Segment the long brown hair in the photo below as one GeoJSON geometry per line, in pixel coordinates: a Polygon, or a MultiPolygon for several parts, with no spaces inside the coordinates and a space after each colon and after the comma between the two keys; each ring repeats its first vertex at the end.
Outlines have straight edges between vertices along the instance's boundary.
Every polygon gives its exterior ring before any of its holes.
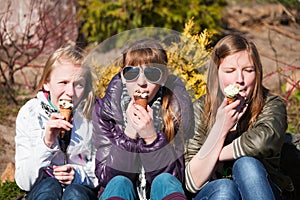
{"type": "Polygon", "coordinates": [[[208,67],[208,71],[206,91],[207,91],[205,108],[203,113],[205,121],[206,127],[206,131],[210,129],[215,121],[216,112],[222,101],[224,97],[222,91],[220,90],[218,73],[219,67],[224,58],[228,56],[236,53],[242,51],[247,51],[251,60],[253,61],[256,77],[254,89],[248,101],[249,105],[247,115],[249,119],[248,127],[251,127],[256,119],[261,110],[264,105],[265,99],[265,94],[268,90],[262,86],[262,74],[263,76],[261,60],[256,47],[254,43],[241,36],[237,35],[227,35],[218,42],[213,49],[208,67]]]}
{"type": "Polygon", "coordinates": [[[45,92],[43,86],[46,83],[50,81],[50,76],[54,68],[57,67],[57,63],[63,62],[62,61],[71,63],[75,65],[80,65],[83,69],[85,72],[86,83],[84,92],[83,101],[84,101],[82,111],[83,116],[90,120],[91,120],[91,114],[94,101],[93,80],[93,76],[94,78],[92,71],[88,65],[84,66],[82,65],[84,61],[85,57],[85,54],[82,49],[79,48],[75,46],[70,45],[66,45],[57,49],[48,59],[43,70],[43,72],[35,93],[36,93],[41,90],[45,92]]]}
{"type": "MultiPolygon", "coordinates": [[[[123,54],[123,59],[122,66],[130,65],[135,66],[146,64],[157,65],[157,67],[161,68],[163,72],[163,76],[167,76],[168,74],[167,66],[168,60],[166,52],[163,48],[158,41],[151,39],[144,39],[135,42],[129,46],[123,54]]],[[[177,118],[177,116],[173,116],[172,108],[170,104],[173,93],[170,89],[162,86],[162,103],[163,119],[165,132],[167,137],[168,141],[172,141],[175,135],[175,127],[173,117],[177,118]]]]}

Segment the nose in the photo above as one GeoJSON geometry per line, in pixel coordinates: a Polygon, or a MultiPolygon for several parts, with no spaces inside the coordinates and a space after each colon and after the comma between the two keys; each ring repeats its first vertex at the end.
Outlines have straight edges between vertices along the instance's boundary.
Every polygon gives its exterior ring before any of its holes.
{"type": "Polygon", "coordinates": [[[72,82],[69,82],[66,87],[65,94],[66,92],[66,95],[70,96],[68,97],[73,97],[74,93],[74,86],[72,82]]]}
{"type": "Polygon", "coordinates": [[[148,83],[147,82],[146,78],[143,72],[141,72],[137,80],[137,84],[140,86],[144,86],[148,83]]]}
{"type": "Polygon", "coordinates": [[[244,75],[242,70],[238,70],[237,72],[236,81],[238,83],[241,85],[245,84],[244,83],[244,75]]]}

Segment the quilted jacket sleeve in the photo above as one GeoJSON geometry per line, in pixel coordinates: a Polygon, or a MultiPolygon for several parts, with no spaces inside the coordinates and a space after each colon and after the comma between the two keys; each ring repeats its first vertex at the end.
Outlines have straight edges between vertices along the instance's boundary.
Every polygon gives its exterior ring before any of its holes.
{"type": "Polygon", "coordinates": [[[165,85],[167,88],[173,92],[173,96],[171,100],[172,111],[176,113],[177,119],[173,119],[175,126],[175,136],[174,140],[170,142],[168,141],[164,132],[159,132],[156,140],[151,144],[147,145],[143,142],[139,143],[140,154],[141,160],[146,171],[146,176],[147,180],[151,183],[154,178],[159,174],[165,172],[169,173],[176,177],[183,183],[184,181],[184,148],[185,140],[190,137],[191,129],[193,130],[194,122],[194,116],[192,103],[188,93],[185,88],[185,86],[177,76],[170,75],[165,85]]]}
{"type": "Polygon", "coordinates": [[[133,180],[135,178],[138,167],[138,163],[136,149],[136,141],[126,136],[118,126],[115,126],[114,122],[106,119],[101,116],[102,101],[98,98],[94,106],[93,115],[93,142],[97,149],[96,158],[96,166],[95,173],[98,179],[100,186],[105,187],[108,182],[115,176],[119,175],[123,175],[133,180]]]}

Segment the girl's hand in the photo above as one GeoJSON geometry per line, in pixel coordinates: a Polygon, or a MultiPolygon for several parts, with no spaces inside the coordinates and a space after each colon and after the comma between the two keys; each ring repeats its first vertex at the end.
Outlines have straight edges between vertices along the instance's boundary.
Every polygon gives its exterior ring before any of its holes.
{"type": "Polygon", "coordinates": [[[68,185],[72,183],[75,177],[75,172],[72,166],[69,165],[57,166],[54,165],[53,168],[53,172],[54,176],[59,182],[63,184],[68,185]]]}
{"type": "Polygon", "coordinates": [[[127,119],[127,126],[125,127],[125,131],[124,131],[127,136],[133,139],[136,139],[137,137],[137,132],[134,128],[133,125],[133,123],[130,117],[130,113],[133,113],[134,108],[133,105],[133,101],[131,101],[128,105],[128,107],[126,111],[127,119]]]}
{"type": "Polygon", "coordinates": [[[221,128],[221,132],[226,135],[237,123],[241,117],[242,117],[246,110],[248,106],[249,105],[245,103],[245,99],[239,96],[237,100],[236,100],[232,103],[227,105],[227,101],[225,97],[217,111],[216,118],[216,120],[217,126],[221,128]]]}
{"type": "Polygon", "coordinates": [[[64,121],[64,116],[63,116],[58,113],[52,113],[48,122],[47,122],[45,135],[44,139],[44,143],[49,147],[51,147],[55,142],[55,141],[61,130],[62,129],[64,129],[68,131],[73,127],[71,123],[65,120],[64,121]]]}
{"type": "Polygon", "coordinates": [[[153,123],[153,111],[148,104],[147,109],[147,110],[140,106],[132,102],[130,103],[131,107],[132,108],[128,109],[127,116],[129,122],[130,120],[130,124],[135,131],[136,129],[136,131],[141,138],[143,138],[147,145],[151,143],[157,138],[157,134],[153,123]]]}

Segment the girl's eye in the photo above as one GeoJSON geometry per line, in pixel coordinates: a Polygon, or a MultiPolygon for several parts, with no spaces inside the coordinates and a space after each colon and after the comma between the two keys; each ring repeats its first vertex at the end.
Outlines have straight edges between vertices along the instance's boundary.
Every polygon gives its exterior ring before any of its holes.
{"type": "Polygon", "coordinates": [[[84,88],[85,87],[85,83],[83,82],[76,82],[75,84],[74,82],[74,87],[79,88],[84,88]]]}
{"type": "Polygon", "coordinates": [[[234,69],[225,69],[224,72],[226,73],[230,73],[234,72],[234,69]]]}
{"type": "Polygon", "coordinates": [[[61,81],[58,83],[63,84],[68,84],[68,82],[66,81],[61,81]]]}
{"type": "Polygon", "coordinates": [[[85,87],[81,84],[77,84],[76,83],[75,88],[82,88],[85,87]]]}
{"type": "Polygon", "coordinates": [[[250,73],[255,71],[254,68],[248,68],[244,69],[245,71],[250,73]]]}

